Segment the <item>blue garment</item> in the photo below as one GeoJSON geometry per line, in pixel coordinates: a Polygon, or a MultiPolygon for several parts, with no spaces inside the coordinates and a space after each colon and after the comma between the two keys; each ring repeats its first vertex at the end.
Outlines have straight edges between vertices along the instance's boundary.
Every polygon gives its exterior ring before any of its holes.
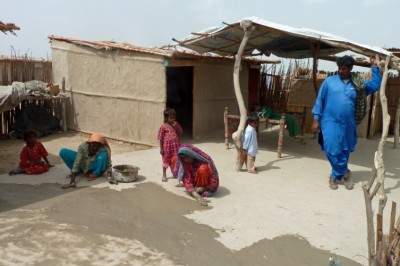
{"type": "MultiPolygon", "coordinates": [[[[89,172],[96,175],[97,176],[99,176],[104,173],[107,169],[107,160],[108,156],[106,151],[102,151],[97,154],[97,155],[95,160],[90,164],[89,168],[89,172]]],[[[67,166],[68,168],[72,170],[75,161],[78,153],[75,151],[69,149],[63,148],[59,151],[59,155],[64,162],[67,166]]],[[[82,171],[84,170],[80,169],[79,173],[84,172],[82,171]]]]}
{"type": "Polygon", "coordinates": [[[244,148],[247,152],[247,154],[255,158],[258,151],[257,133],[255,129],[255,128],[250,125],[247,125],[247,126],[244,133],[242,141],[243,143],[243,150],[244,148]]]}
{"type": "MultiPolygon", "coordinates": [[[[330,162],[332,167],[332,176],[340,180],[348,171],[347,165],[350,152],[354,152],[357,142],[357,126],[355,118],[355,110],[356,88],[350,79],[347,84],[342,80],[338,74],[325,79],[321,86],[314,106],[312,112],[315,120],[319,120],[323,139],[321,144],[321,148],[330,162]]],[[[382,76],[378,67],[372,67],[372,80],[365,80],[365,86],[366,95],[369,95],[377,91],[380,87],[382,76]]]]}

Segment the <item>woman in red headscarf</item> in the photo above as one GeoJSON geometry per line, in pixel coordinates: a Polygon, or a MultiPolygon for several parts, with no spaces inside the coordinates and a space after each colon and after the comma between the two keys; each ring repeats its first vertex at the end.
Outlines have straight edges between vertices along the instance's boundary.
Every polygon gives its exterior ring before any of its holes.
{"type": "Polygon", "coordinates": [[[101,134],[97,133],[93,133],[88,140],[82,143],[78,148],[78,152],[65,148],[61,149],[59,155],[67,166],[71,170],[70,183],[63,186],[62,188],[76,187],[75,179],[78,174],[82,173],[86,176],[88,181],[94,180],[105,172],[107,171],[109,177],[111,177],[112,170],[111,155],[111,151],[109,146],[105,138],[101,134]]]}

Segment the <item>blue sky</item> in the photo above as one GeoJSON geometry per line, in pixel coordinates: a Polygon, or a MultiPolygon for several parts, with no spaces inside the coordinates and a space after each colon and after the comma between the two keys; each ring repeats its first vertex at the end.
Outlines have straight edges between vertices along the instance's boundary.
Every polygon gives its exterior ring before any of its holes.
{"type": "Polygon", "coordinates": [[[152,47],[172,43],[172,38],[182,39],[192,33],[218,24],[222,22],[235,22],[245,17],[256,16],[275,22],[296,27],[306,27],[334,34],[356,42],[384,47],[400,47],[400,34],[398,30],[400,4],[399,0],[273,0],[236,1],[232,0],[117,0],[109,1],[91,0],[0,0],[1,11],[0,20],[5,23],[11,22],[21,27],[16,36],[0,33],[0,55],[25,55],[47,59],[51,59],[51,50],[47,36],[53,35],[77,38],[87,40],[113,40],[119,42],[128,42],[135,45],[152,47]]]}

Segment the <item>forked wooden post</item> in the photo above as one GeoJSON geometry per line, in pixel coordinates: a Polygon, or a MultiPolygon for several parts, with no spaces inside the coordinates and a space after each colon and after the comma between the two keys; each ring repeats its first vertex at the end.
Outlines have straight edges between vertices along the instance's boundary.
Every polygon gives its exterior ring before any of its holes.
{"type": "MultiPolygon", "coordinates": [[[[386,57],[380,90],[380,99],[382,110],[383,125],[382,128],[382,137],[378,145],[378,149],[375,153],[371,176],[368,181],[362,183],[366,207],[368,243],[368,257],[369,265],[374,266],[381,260],[382,256],[381,250],[383,249],[383,244],[378,238],[380,234],[382,234],[381,224],[379,230],[379,223],[382,224],[379,220],[379,216],[377,216],[378,222],[377,231],[377,238],[375,242],[375,235],[373,223],[374,221],[372,207],[372,200],[379,190],[379,205],[377,214],[381,216],[383,215],[383,210],[386,204],[387,197],[384,190],[385,168],[383,158],[384,145],[387,138],[390,120],[390,117],[388,113],[387,102],[385,91],[388,74],[388,67],[391,57],[390,55],[386,57]],[[375,247],[376,243],[381,243],[376,248],[375,247]]],[[[378,56],[376,56],[376,61],[379,62],[378,56]]]]}
{"type": "Polygon", "coordinates": [[[232,134],[232,138],[237,150],[237,160],[236,165],[238,170],[240,164],[240,159],[242,146],[241,140],[246,123],[247,117],[246,107],[245,106],[243,97],[240,86],[239,74],[242,56],[247,43],[252,33],[255,28],[250,20],[242,20],[240,23],[241,28],[244,30],[244,35],[242,39],[240,44],[239,49],[235,57],[235,61],[233,75],[234,90],[239,107],[240,115],[240,120],[239,125],[237,131],[232,134]]]}

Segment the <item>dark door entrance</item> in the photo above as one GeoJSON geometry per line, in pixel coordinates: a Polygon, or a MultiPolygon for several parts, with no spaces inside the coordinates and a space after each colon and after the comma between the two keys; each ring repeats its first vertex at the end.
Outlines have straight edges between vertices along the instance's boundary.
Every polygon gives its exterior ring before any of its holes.
{"type": "Polygon", "coordinates": [[[173,108],[177,114],[177,120],[181,125],[183,129],[185,138],[186,137],[192,138],[193,112],[193,67],[167,67],[167,107],[173,108]]]}

